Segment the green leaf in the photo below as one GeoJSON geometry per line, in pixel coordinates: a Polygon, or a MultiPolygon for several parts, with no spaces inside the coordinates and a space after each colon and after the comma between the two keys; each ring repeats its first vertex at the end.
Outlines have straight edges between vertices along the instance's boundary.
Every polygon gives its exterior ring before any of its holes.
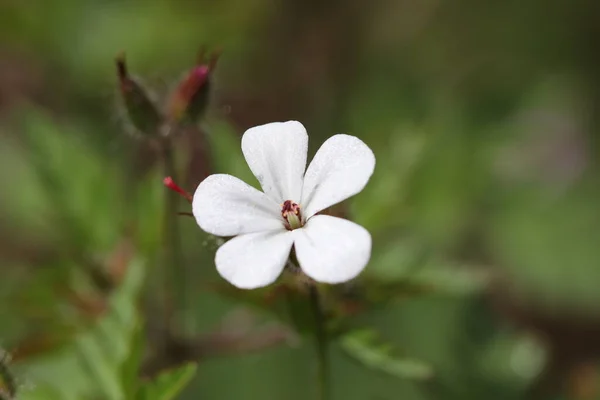
{"type": "Polygon", "coordinates": [[[52,222],[46,224],[44,232],[49,235],[56,235],[74,247],[92,248],[96,251],[111,249],[121,232],[115,228],[116,224],[122,217],[119,212],[121,208],[122,190],[120,183],[121,172],[116,164],[107,164],[98,151],[79,134],[75,126],[59,125],[43,112],[27,108],[22,115],[23,140],[26,146],[29,161],[37,178],[37,186],[36,190],[49,206],[46,211],[48,215],[44,219],[52,222]],[[56,231],[56,225],[61,228],[56,231]]]}
{"type": "Polygon", "coordinates": [[[136,399],[139,400],[172,400],[180,393],[193,377],[198,366],[194,363],[188,363],[176,369],[165,371],[160,374],[152,381],[147,383],[141,387],[137,394],[136,399]]]}
{"type": "Polygon", "coordinates": [[[142,324],[139,324],[135,332],[130,341],[130,353],[127,359],[123,364],[121,370],[121,384],[127,399],[131,399],[134,398],[135,393],[138,388],[138,378],[144,350],[146,342],[144,332],[142,328],[142,324]]]}
{"type": "Polygon", "coordinates": [[[126,369],[131,367],[131,357],[139,357],[138,350],[132,342],[139,331],[140,323],[136,308],[137,299],[144,276],[144,266],[138,259],[130,263],[123,281],[110,299],[109,311],[90,329],[77,336],[74,343],[55,353],[40,359],[36,359],[25,365],[20,366],[22,376],[26,376],[34,389],[22,392],[20,399],[26,400],[43,398],[47,400],[81,400],[101,398],[108,400],[125,400],[127,394],[134,390],[123,383],[132,384],[123,380],[123,374],[132,373],[126,369]]]}
{"type": "Polygon", "coordinates": [[[387,343],[381,341],[376,332],[370,329],[363,329],[353,331],[341,337],[339,342],[343,350],[351,357],[365,366],[371,369],[386,373],[393,376],[405,379],[424,380],[431,378],[433,375],[433,370],[429,365],[419,360],[407,358],[399,358],[393,354],[393,346],[387,343]]]}

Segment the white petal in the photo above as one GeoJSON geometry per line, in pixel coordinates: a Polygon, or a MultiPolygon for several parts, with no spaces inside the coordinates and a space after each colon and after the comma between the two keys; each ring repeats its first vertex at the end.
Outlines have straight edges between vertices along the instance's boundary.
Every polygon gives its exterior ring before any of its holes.
{"type": "Polygon", "coordinates": [[[227,242],[218,249],[215,258],[216,267],[221,276],[237,287],[245,289],[251,289],[266,286],[275,281],[282,271],[288,259],[293,241],[292,231],[282,230],[253,233],[236,237],[227,242]]]}
{"type": "Polygon", "coordinates": [[[242,150],[249,167],[260,183],[264,192],[279,204],[287,200],[299,202],[302,189],[303,176],[306,166],[308,138],[304,125],[296,121],[288,121],[268,124],[248,129],[244,134],[242,140],[242,150]]]}
{"type": "Polygon", "coordinates": [[[280,206],[263,193],[231,175],[221,174],[216,174],[208,177],[198,186],[193,198],[193,213],[199,226],[208,233],[219,236],[232,236],[240,234],[277,229],[284,229],[283,220],[280,213],[280,206]]]}
{"type": "Polygon", "coordinates": [[[347,220],[330,216],[319,215],[310,219],[303,228],[294,230],[294,244],[297,258],[301,267],[305,274],[317,281],[334,284],[347,281],[357,276],[364,268],[370,259],[371,249],[371,237],[368,231],[359,225],[347,220]]]}
{"type": "Polygon", "coordinates": [[[301,205],[304,217],[307,218],[324,209],[340,202],[360,192],[365,186],[373,172],[375,165],[375,156],[369,147],[359,139],[353,136],[339,134],[333,136],[326,141],[317,152],[305,174],[301,205]]]}

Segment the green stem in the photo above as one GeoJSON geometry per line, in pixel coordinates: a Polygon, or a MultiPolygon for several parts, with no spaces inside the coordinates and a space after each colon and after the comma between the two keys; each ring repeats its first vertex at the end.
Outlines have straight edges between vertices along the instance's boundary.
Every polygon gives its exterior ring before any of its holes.
{"type": "MultiPolygon", "coordinates": [[[[170,190],[165,190],[165,258],[166,262],[164,267],[166,270],[165,277],[171,278],[165,281],[171,283],[171,289],[175,294],[175,309],[181,311],[185,316],[188,303],[187,298],[188,294],[185,271],[183,263],[181,240],[179,225],[178,204],[179,198],[178,194],[170,190]]],[[[173,145],[170,139],[165,139],[162,144],[163,150],[163,159],[165,176],[171,176],[176,183],[178,180],[173,145]]],[[[165,304],[167,310],[172,310],[172,304],[170,308],[170,301],[166,300],[167,304],[165,304]]],[[[173,316],[171,315],[169,323],[172,328],[174,324],[173,316]]]]}
{"type": "Polygon", "coordinates": [[[317,354],[318,369],[317,374],[317,378],[318,400],[327,400],[329,397],[329,362],[328,341],[326,325],[326,317],[323,310],[319,292],[316,284],[311,284],[309,288],[310,304],[315,320],[315,343],[317,354]]]}

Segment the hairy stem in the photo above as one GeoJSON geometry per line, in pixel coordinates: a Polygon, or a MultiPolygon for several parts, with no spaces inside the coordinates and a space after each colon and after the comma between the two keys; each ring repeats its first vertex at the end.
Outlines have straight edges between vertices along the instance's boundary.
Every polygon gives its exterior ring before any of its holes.
{"type": "Polygon", "coordinates": [[[328,341],[326,325],[326,318],[322,306],[320,295],[316,284],[311,284],[309,288],[310,304],[315,320],[315,345],[317,353],[317,361],[318,365],[317,376],[317,380],[318,400],[329,400],[329,362],[328,341]]]}
{"type": "MultiPolygon", "coordinates": [[[[185,316],[188,303],[187,298],[188,293],[186,279],[185,269],[183,263],[181,240],[179,225],[178,194],[170,190],[165,190],[165,265],[166,271],[165,276],[171,285],[170,289],[175,293],[175,304],[176,310],[180,310],[185,316]]],[[[177,174],[172,141],[166,138],[162,143],[164,170],[165,176],[170,176],[177,183],[177,174]]],[[[172,309],[169,306],[170,301],[166,299],[166,310],[172,309]]],[[[170,325],[173,326],[174,322],[171,315],[170,325]]]]}

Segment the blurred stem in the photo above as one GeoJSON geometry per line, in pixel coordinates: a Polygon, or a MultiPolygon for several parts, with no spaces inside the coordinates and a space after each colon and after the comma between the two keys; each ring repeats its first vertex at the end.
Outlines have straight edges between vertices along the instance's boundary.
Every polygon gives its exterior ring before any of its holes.
{"type": "Polygon", "coordinates": [[[318,364],[317,377],[318,400],[327,400],[329,397],[329,363],[328,340],[326,326],[326,318],[322,307],[322,303],[317,285],[314,283],[309,286],[310,305],[315,319],[315,345],[317,353],[317,362],[318,364]]]}
{"type": "MultiPolygon", "coordinates": [[[[182,250],[179,226],[178,204],[179,198],[178,194],[170,190],[165,190],[165,256],[167,272],[165,276],[170,275],[170,279],[165,281],[171,283],[171,287],[176,297],[174,306],[186,316],[187,298],[188,291],[187,288],[185,272],[182,260],[182,250]]],[[[170,134],[162,143],[164,170],[164,175],[172,177],[176,183],[178,180],[173,145],[170,134]]],[[[168,299],[168,294],[165,298],[165,306],[168,314],[172,312],[172,305],[168,299]]],[[[172,315],[168,315],[167,318],[171,328],[174,323],[172,315]]]]}

